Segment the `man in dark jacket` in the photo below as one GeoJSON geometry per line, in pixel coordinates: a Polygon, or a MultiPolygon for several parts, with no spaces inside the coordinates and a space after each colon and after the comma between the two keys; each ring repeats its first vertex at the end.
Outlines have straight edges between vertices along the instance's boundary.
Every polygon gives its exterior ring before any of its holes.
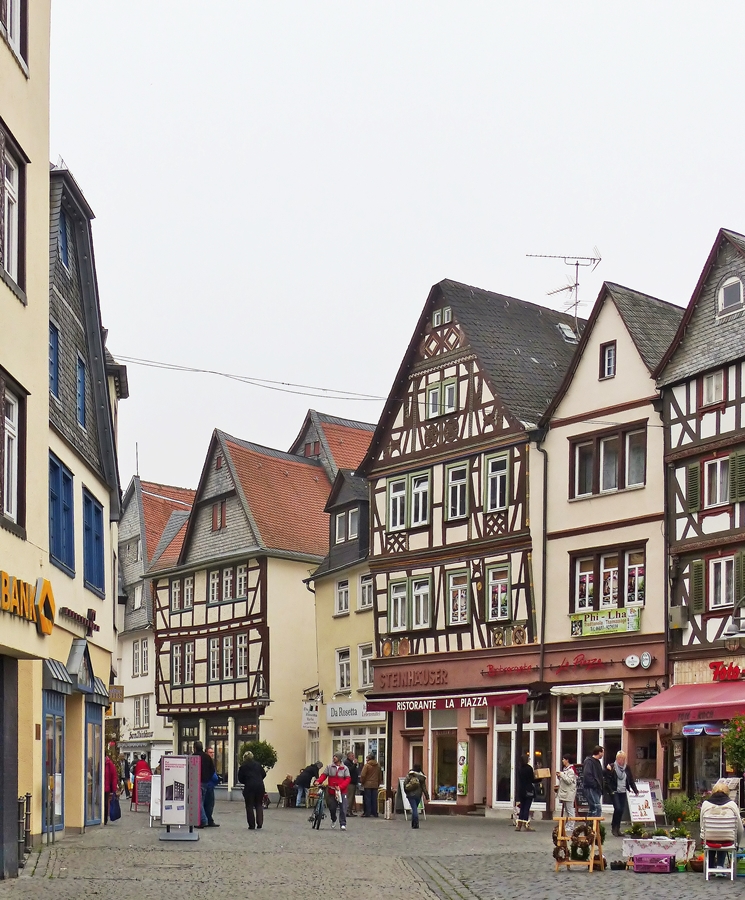
{"type": "Polygon", "coordinates": [[[582,773],[584,790],[587,798],[590,817],[600,817],[602,813],[602,795],[604,778],[602,760],[605,749],[598,744],[594,749],[592,754],[584,760],[582,773]]]}
{"type": "Polygon", "coordinates": [[[244,785],[243,790],[248,830],[260,830],[263,826],[263,799],[265,791],[264,779],[266,774],[265,770],[254,758],[253,752],[248,751],[244,754],[242,763],[237,774],[237,781],[244,785]]]}
{"type": "Polygon", "coordinates": [[[310,787],[313,780],[318,778],[320,772],[323,767],[322,761],[317,761],[301,771],[295,780],[295,785],[297,789],[296,807],[303,807],[307,792],[310,787]]]}
{"type": "Polygon", "coordinates": [[[194,755],[199,756],[201,761],[200,766],[200,823],[199,828],[210,827],[219,827],[218,823],[216,823],[208,817],[205,806],[205,801],[212,778],[215,773],[215,767],[212,758],[204,751],[202,742],[198,740],[194,742],[194,755]]]}
{"type": "Polygon", "coordinates": [[[357,816],[356,809],[356,792],[359,781],[359,767],[353,751],[351,750],[347,752],[346,765],[350,774],[350,783],[347,789],[347,816],[357,816]]]}

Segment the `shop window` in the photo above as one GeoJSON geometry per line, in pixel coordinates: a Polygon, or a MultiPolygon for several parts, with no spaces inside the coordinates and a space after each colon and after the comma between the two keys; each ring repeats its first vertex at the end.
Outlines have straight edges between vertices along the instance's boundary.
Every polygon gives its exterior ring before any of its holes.
{"type": "Polygon", "coordinates": [[[455,803],[456,797],[457,749],[457,735],[448,733],[439,734],[435,732],[433,736],[434,776],[431,788],[431,796],[433,800],[445,801],[455,803]]]}
{"type": "Polygon", "coordinates": [[[405,729],[422,729],[424,726],[424,713],[420,710],[414,710],[412,711],[406,711],[405,716],[405,729]]]}
{"type": "Polygon", "coordinates": [[[488,707],[474,707],[471,711],[471,725],[474,727],[482,727],[488,725],[488,707]]]}
{"type": "Polygon", "coordinates": [[[65,696],[56,692],[45,690],[43,696],[45,727],[43,750],[43,759],[44,777],[42,781],[42,833],[52,829],[61,830],[64,826],[64,740],[65,696]]]}

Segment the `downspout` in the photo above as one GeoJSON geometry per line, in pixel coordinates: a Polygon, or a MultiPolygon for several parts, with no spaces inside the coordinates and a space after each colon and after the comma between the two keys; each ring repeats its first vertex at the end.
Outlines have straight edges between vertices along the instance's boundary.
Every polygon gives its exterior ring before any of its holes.
{"type": "Polygon", "coordinates": [[[548,487],[548,453],[540,444],[545,439],[546,428],[536,430],[530,433],[530,438],[535,441],[537,451],[543,456],[542,516],[541,554],[542,562],[541,585],[541,614],[539,660],[539,682],[543,683],[544,679],[545,657],[545,641],[547,594],[547,509],[548,487]]]}

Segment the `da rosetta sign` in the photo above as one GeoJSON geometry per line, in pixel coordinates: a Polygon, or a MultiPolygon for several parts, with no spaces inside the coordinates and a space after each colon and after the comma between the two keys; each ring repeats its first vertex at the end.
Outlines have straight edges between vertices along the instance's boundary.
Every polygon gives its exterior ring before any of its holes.
{"type": "Polygon", "coordinates": [[[571,637],[580,637],[604,634],[634,632],[640,630],[640,609],[633,607],[627,608],[599,610],[571,615],[571,637]]]}
{"type": "Polygon", "coordinates": [[[53,628],[56,608],[51,584],[47,579],[38,578],[35,585],[25,582],[0,570],[0,610],[11,615],[35,623],[38,633],[43,636],[51,635],[53,628]]]}

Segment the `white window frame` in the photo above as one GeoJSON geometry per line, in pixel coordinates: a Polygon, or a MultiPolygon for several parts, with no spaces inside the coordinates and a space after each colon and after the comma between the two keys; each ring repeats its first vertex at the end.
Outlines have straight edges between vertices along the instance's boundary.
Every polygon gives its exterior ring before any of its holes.
{"type": "Polygon", "coordinates": [[[247,564],[243,564],[236,567],[236,598],[243,598],[247,596],[247,564]]]}
{"type": "Polygon", "coordinates": [[[624,606],[643,606],[645,598],[646,560],[645,552],[643,548],[626,551],[624,555],[624,606]],[[631,557],[635,554],[641,554],[641,563],[631,563],[631,557]],[[629,593],[629,585],[632,572],[634,573],[634,589],[633,593],[629,593]]]}
{"type": "Polygon", "coordinates": [[[222,577],[222,600],[233,600],[233,582],[234,576],[232,567],[223,569],[222,577]]]}
{"type": "Polygon", "coordinates": [[[147,675],[149,668],[149,647],[147,638],[142,638],[140,647],[141,661],[140,670],[142,675],[147,675]]]}
{"type": "Polygon", "coordinates": [[[143,602],[143,584],[138,584],[134,587],[133,602],[133,610],[137,610],[142,608],[143,602]]]}
{"type": "Polygon", "coordinates": [[[359,688],[365,688],[373,686],[373,647],[372,643],[358,645],[359,673],[358,672],[359,682],[359,688]]]}
{"type": "Polygon", "coordinates": [[[16,523],[18,514],[19,430],[19,413],[20,405],[17,397],[6,389],[5,394],[4,467],[4,491],[3,514],[12,521],[16,523]]]}
{"type": "Polygon", "coordinates": [[[487,612],[487,621],[512,621],[510,573],[509,565],[502,565],[487,568],[487,592],[486,596],[487,612]],[[496,613],[493,601],[493,589],[497,589],[497,601],[496,613]]]}
{"type": "Polygon", "coordinates": [[[193,641],[184,643],[184,684],[194,684],[195,660],[195,645],[193,641]]]}
{"type": "Polygon", "coordinates": [[[729,504],[729,481],[731,474],[729,470],[729,456],[725,456],[712,460],[707,460],[704,464],[704,508],[711,508],[729,504]],[[710,489],[710,470],[715,470],[716,495],[712,496],[710,489]]]}
{"type": "Polygon", "coordinates": [[[341,512],[336,514],[335,521],[335,543],[339,544],[346,541],[346,524],[347,520],[346,516],[346,512],[341,512]]]}
{"type": "Polygon", "coordinates": [[[20,166],[6,149],[2,175],[5,184],[4,203],[3,265],[8,275],[16,282],[18,282],[19,244],[19,224],[20,166]]]}
{"type": "Polygon", "coordinates": [[[150,724],[150,698],[147,694],[142,697],[142,728],[148,728],[150,724]]]}
{"type": "Polygon", "coordinates": [[[222,658],[223,680],[234,680],[234,666],[235,662],[234,655],[234,640],[233,635],[224,635],[222,641],[222,658]]]}
{"type": "Polygon", "coordinates": [[[431,624],[431,580],[429,577],[419,578],[413,577],[411,581],[412,611],[411,612],[411,626],[412,630],[416,630],[429,628],[431,624]]]}
{"type": "Polygon", "coordinates": [[[358,602],[358,609],[364,610],[373,608],[374,596],[374,582],[372,574],[364,574],[360,576],[358,602]]]}
{"type": "Polygon", "coordinates": [[[439,327],[442,323],[442,309],[438,309],[433,311],[432,319],[432,323],[434,327],[439,327]]]}
{"type": "Polygon", "coordinates": [[[446,324],[450,323],[452,320],[452,310],[449,306],[443,308],[443,323],[446,324]]]}
{"type": "Polygon", "coordinates": [[[140,673],[140,641],[138,639],[133,641],[132,646],[132,677],[139,677],[140,673]]]}
{"type": "Polygon", "coordinates": [[[209,603],[217,603],[220,599],[219,595],[220,587],[220,570],[212,570],[209,575],[209,603]]]}
{"type": "Polygon", "coordinates": [[[646,481],[646,431],[643,429],[625,433],[625,486],[628,488],[643,486],[646,481]],[[631,462],[632,458],[631,449],[631,442],[633,438],[640,435],[642,436],[643,461],[641,477],[641,481],[631,481],[631,462]]]}
{"type": "Polygon", "coordinates": [[[592,556],[575,559],[575,601],[574,606],[575,612],[591,611],[593,608],[595,584],[594,585],[595,558],[592,556]],[[582,564],[589,562],[590,567],[589,571],[582,572],[582,564]],[[585,579],[583,588],[582,578],[585,579]]]}
{"type": "Polygon", "coordinates": [[[134,728],[137,729],[142,727],[141,706],[141,697],[134,697],[134,728]]]}
{"type": "Polygon", "coordinates": [[[348,515],[348,519],[347,534],[348,540],[357,539],[359,532],[359,507],[350,508],[348,515]]]}
{"type": "Polygon", "coordinates": [[[406,515],[407,505],[407,480],[405,477],[393,479],[387,483],[388,495],[388,530],[393,531],[404,530],[407,526],[407,519],[406,515]]]}
{"type": "Polygon", "coordinates": [[[441,413],[441,385],[438,383],[433,385],[428,385],[426,392],[427,412],[427,419],[437,418],[441,413]]]}
{"type": "Polygon", "coordinates": [[[603,372],[602,379],[614,378],[616,374],[616,344],[614,341],[603,346],[603,358],[602,360],[603,372]]]}
{"type": "Polygon", "coordinates": [[[456,572],[448,572],[448,624],[452,626],[467,625],[470,620],[470,585],[468,571],[460,570],[456,572]],[[457,611],[453,604],[457,603],[457,611]],[[457,578],[459,583],[455,583],[457,578]]]}
{"type": "Polygon", "coordinates": [[[468,463],[451,466],[447,470],[447,522],[468,518],[468,490],[469,468],[468,463]],[[457,480],[453,477],[457,474],[459,476],[457,480]],[[464,477],[459,477],[462,472],[464,477]]]}
{"type": "Polygon", "coordinates": [[[730,277],[723,282],[718,293],[718,310],[721,315],[725,315],[740,310],[743,305],[743,285],[741,279],[737,277],[730,277]],[[724,300],[725,289],[730,287],[736,284],[739,286],[739,301],[734,304],[730,304],[725,307],[724,300]]]}
{"type": "Polygon", "coordinates": [[[619,485],[619,468],[621,444],[621,437],[617,433],[600,439],[600,483],[599,487],[601,493],[617,492],[619,485]],[[605,475],[606,447],[609,444],[615,444],[615,457],[614,480],[612,483],[606,483],[605,475]]]}
{"type": "Polygon", "coordinates": [[[430,492],[430,472],[424,472],[422,473],[413,473],[410,478],[411,488],[411,528],[420,527],[429,524],[429,514],[430,504],[429,500],[430,492]]]}
{"type": "Polygon", "coordinates": [[[181,611],[181,579],[177,579],[171,582],[171,607],[172,611],[181,611]]]}
{"type": "Polygon", "coordinates": [[[487,473],[486,480],[486,493],[485,504],[487,512],[494,512],[503,510],[508,507],[507,493],[508,489],[508,469],[509,459],[507,454],[487,457],[486,462],[487,473]],[[496,485],[496,502],[492,504],[492,485],[496,485]]]}
{"type": "Polygon", "coordinates": [[[351,691],[351,658],[350,647],[336,649],[336,676],[337,692],[351,691]]]}
{"type": "Polygon", "coordinates": [[[442,398],[441,405],[442,415],[453,414],[458,408],[458,383],[456,379],[449,379],[442,382],[442,398]]]}
{"type": "Polygon", "coordinates": [[[620,570],[619,567],[620,560],[617,553],[607,553],[600,556],[600,579],[601,591],[599,604],[601,609],[614,609],[618,608],[620,570]],[[605,592],[606,574],[610,579],[610,590],[607,596],[605,592]],[[615,558],[615,565],[610,564],[610,561],[615,558]]]}
{"type": "Polygon", "coordinates": [[[241,679],[248,677],[248,636],[245,632],[237,635],[236,644],[237,657],[236,668],[236,678],[241,679]]]}
{"type": "Polygon", "coordinates": [[[336,582],[335,599],[335,616],[346,615],[350,612],[350,600],[349,581],[345,579],[336,582]]]}
{"type": "Polygon", "coordinates": [[[702,406],[705,407],[722,403],[724,399],[724,370],[719,370],[703,376],[702,395],[702,406]]]}
{"type": "Polygon", "coordinates": [[[7,20],[6,27],[8,41],[15,50],[20,54],[21,16],[21,0],[7,0],[6,15],[7,20]]]}
{"type": "Polygon", "coordinates": [[[180,644],[173,644],[171,651],[171,665],[173,684],[175,686],[181,685],[182,681],[182,649],[180,644]]]}
{"type": "Polygon", "coordinates": [[[211,637],[209,640],[209,682],[216,682],[220,680],[220,637],[211,637]]]}
{"type": "Polygon", "coordinates": [[[407,630],[408,620],[407,614],[408,600],[408,584],[405,580],[398,582],[394,582],[389,584],[389,629],[391,633],[404,631],[407,630]]]}
{"type": "Polygon", "coordinates": [[[595,457],[595,449],[594,442],[590,441],[584,441],[574,445],[574,451],[575,455],[574,464],[574,474],[575,478],[574,493],[574,497],[585,497],[592,496],[593,492],[595,457]],[[588,447],[591,449],[590,462],[590,481],[589,490],[580,493],[580,468],[581,450],[588,447]]]}
{"type": "Polygon", "coordinates": [[[193,576],[186,576],[184,580],[183,605],[183,609],[191,608],[193,607],[194,587],[194,580],[193,576]]]}
{"type": "Polygon", "coordinates": [[[725,609],[733,606],[735,597],[734,575],[735,569],[734,556],[715,558],[709,561],[709,610],[725,609]],[[717,576],[720,582],[717,587],[717,576]]]}

